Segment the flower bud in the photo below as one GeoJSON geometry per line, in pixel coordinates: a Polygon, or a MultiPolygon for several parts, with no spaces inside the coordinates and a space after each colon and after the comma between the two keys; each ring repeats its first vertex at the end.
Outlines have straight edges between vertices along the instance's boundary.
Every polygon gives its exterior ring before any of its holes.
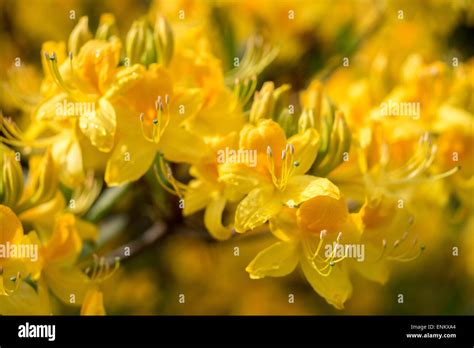
{"type": "Polygon", "coordinates": [[[114,15],[109,13],[108,13],[101,15],[99,25],[96,32],[96,39],[104,40],[108,40],[113,37],[118,37],[119,35],[114,15]]]}
{"type": "Polygon", "coordinates": [[[142,64],[146,66],[156,62],[156,51],[153,36],[153,32],[145,18],[134,22],[126,37],[126,53],[129,60],[130,64],[142,64]]]}
{"type": "Polygon", "coordinates": [[[174,39],[172,30],[170,25],[168,21],[162,16],[158,16],[155,23],[154,32],[154,40],[157,53],[157,61],[162,64],[166,66],[169,64],[172,58],[174,47],[174,39]]]}
{"type": "Polygon", "coordinates": [[[79,52],[81,47],[88,41],[92,39],[92,35],[88,28],[88,18],[89,17],[85,16],[80,18],[77,24],[70,34],[68,41],[68,46],[69,50],[73,55],[77,55],[79,52]]]}
{"type": "Polygon", "coordinates": [[[0,144],[0,203],[8,206],[14,208],[20,199],[23,192],[23,182],[24,182],[21,165],[18,160],[17,154],[12,150],[4,145],[0,144]]]}

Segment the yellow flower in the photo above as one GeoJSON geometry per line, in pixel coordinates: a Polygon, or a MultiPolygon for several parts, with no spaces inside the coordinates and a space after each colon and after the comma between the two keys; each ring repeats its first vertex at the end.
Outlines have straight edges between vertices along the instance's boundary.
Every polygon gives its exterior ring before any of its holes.
{"type": "Polygon", "coordinates": [[[105,309],[103,303],[103,296],[102,292],[95,288],[90,288],[87,292],[85,296],[83,304],[81,308],[81,315],[105,315],[105,309]]]}
{"type": "Polygon", "coordinates": [[[388,261],[408,262],[414,260],[420,256],[425,248],[417,236],[412,230],[414,218],[407,206],[400,207],[398,201],[384,197],[377,200],[368,200],[359,211],[358,216],[363,232],[359,241],[365,245],[365,263],[352,263],[354,268],[368,279],[384,284],[387,280],[389,275],[388,261]]]}
{"type": "Polygon", "coordinates": [[[256,163],[247,162],[243,163],[227,163],[219,167],[219,179],[226,184],[234,195],[247,195],[238,205],[235,217],[235,228],[237,232],[243,232],[258,227],[280,211],[284,205],[291,206],[296,206],[315,196],[324,195],[339,199],[339,189],[328,180],[304,174],[308,171],[315,159],[318,150],[319,140],[318,133],[312,128],[293,136],[287,140],[283,129],[275,122],[271,120],[264,120],[255,125],[246,125],[240,133],[239,151],[244,152],[255,153],[256,163]]]}
{"type": "Polygon", "coordinates": [[[173,90],[172,80],[168,71],[158,64],[151,64],[147,70],[140,66],[136,66],[140,78],[135,85],[129,88],[117,101],[117,111],[118,127],[116,144],[107,163],[105,179],[109,185],[119,185],[126,182],[137,180],[149,169],[158,151],[162,152],[166,159],[175,162],[181,162],[196,163],[206,156],[206,146],[201,138],[187,130],[184,126],[186,119],[196,113],[201,106],[202,102],[199,90],[173,90]]]}
{"type": "Polygon", "coordinates": [[[0,229],[0,244],[2,252],[0,256],[0,296],[8,296],[18,289],[22,281],[29,274],[35,270],[34,263],[38,261],[38,256],[36,252],[36,258],[33,251],[29,258],[24,255],[20,256],[15,254],[15,256],[10,256],[10,250],[14,249],[19,251],[23,249],[29,249],[36,244],[37,237],[35,232],[31,232],[27,235],[24,234],[22,225],[20,221],[13,211],[8,206],[0,205],[0,218],[1,222],[0,229]]]}
{"type": "Polygon", "coordinates": [[[261,251],[246,268],[251,278],[256,279],[268,276],[279,277],[289,274],[300,264],[305,276],[315,291],[329,303],[338,309],[342,309],[346,300],[351,296],[352,286],[348,274],[347,262],[342,262],[345,257],[338,257],[337,249],[347,243],[353,243],[358,240],[360,233],[357,221],[354,215],[348,213],[344,200],[322,195],[318,195],[305,202],[297,209],[285,208],[276,216],[270,220],[270,230],[280,241],[261,251]]]}
{"type": "MultiPolygon", "coordinates": [[[[235,200],[241,197],[232,197],[231,193],[226,190],[226,185],[219,181],[218,170],[219,163],[216,155],[208,161],[194,165],[190,170],[190,174],[194,177],[188,184],[184,192],[183,199],[184,204],[183,215],[188,216],[202,209],[205,209],[204,218],[204,223],[206,228],[213,237],[219,240],[224,240],[229,238],[232,233],[232,226],[224,226],[222,220],[223,214],[227,203],[235,200]]],[[[226,136],[221,137],[217,136],[212,139],[208,139],[208,146],[213,149],[213,153],[217,153],[223,149],[237,149],[237,134],[234,132],[226,136]]]]}

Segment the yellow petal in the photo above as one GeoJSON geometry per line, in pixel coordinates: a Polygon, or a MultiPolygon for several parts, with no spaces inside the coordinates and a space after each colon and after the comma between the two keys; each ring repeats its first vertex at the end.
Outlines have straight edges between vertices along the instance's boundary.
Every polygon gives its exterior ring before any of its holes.
{"type": "Polygon", "coordinates": [[[55,120],[61,119],[65,118],[69,116],[73,117],[77,115],[74,114],[70,115],[66,109],[65,111],[63,105],[67,105],[68,102],[66,93],[61,92],[50,97],[41,102],[34,112],[34,118],[36,121],[55,120]]]}
{"type": "Polygon", "coordinates": [[[76,218],[71,214],[65,214],[56,219],[55,227],[52,236],[43,249],[45,259],[49,262],[71,262],[75,260],[82,248],[82,242],[77,231],[76,218]]]}
{"type": "Polygon", "coordinates": [[[338,200],[328,196],[316,196],[302,204],[297,211],[297,222],[299,227],[303,230],[314,232],[319,234],[321,230],[326,230],[331,233],[340,231],[347,221],[349,216],[346,204],[342,199],[338,200]]]}
{"type": "Polygon", "coordinates": [[[81,48],[77,56],[76,61],[77,67],[75,66],[77,76],[81,79],[80,84],[82,89],[86,89],[87,92],[102,95],[110,84],[114,76],[120,59],[121,43],[117,40],[109,42],[100,40],[89,40],[81,48]]]}
{"type": "Polygon", "coordinates": [[[316,196],[328,196],[339,200],[339,189],[332,182],[327,179],[306,175],[298,175],[290,178],[285,190],[280,195],[282,202],[290,206],[297,205],[310,199],[316,196]]]}
{"type": "Polygon", "coordinates": [[[31,287],[31,285],[23,281],[19,289],[10,296],[0,296],[0,315],[51,315],[52,313],[47,292],[43,284],[39,283],[37,291],[31,287]]]}
{"type": "Polygon", "coordinates": [[[244,117],[242,113],[233,107],[235,96],[228,89],[222,89],[219,93],[216,98],[212,100],[210,105],[207,105],[192,118],[189,123],[191,130],[203,136],[214,136],[219,134],[226,135],[234,131],[240,131],[244,124],[244,117]],[[225,115],[225,120],[222,116],[225,115]]]}
{"type": "Polygon", "coordinates": [[[319,149],[320,141],[320,135],[314,128],[310,128],[302,133],[297,134],[292,136],[288,141],[290,143],[294,146],[295,152],[294,156],[295,160],[299,162],[299,166],[294,169],[294,174],[303,174],[307,172],[311,167],[315,160],[319,149]]]}
{"type": "Polygon", "coordinates": [[[54,219],[53,217],[65,208],[65,201],[63,195],[58,191],[53,199],[42,204],[33,207],[19,214],[19,218],[24,222],[26,222],[44,227],[48,227],[52,228],[54,224],[54,219]]]}
{"type": "Polygon", "coordinates": [[[52,145],[52,155],[57,167],[59,167],[59,175],[62,183],[71,188],[73,188],[81,184],[85,179],[83,163],[82,149],[74,133],[72,132],[65,132],[64,137],[63,137],[52,145]]]}
{"type": "Polygon", "coordinates": [[[95,288],[91,288],[93,289],[88,290],[85,296],[81,309],[81,315],[106,315],[105,309],[103,303],[103,296],[102,292],[95,288]]]}
{"type": "Polygon", "coordinates": [[[202,180],[192,180],[188,185],[187,189],[184,196],[184,204],[183,215],[188,216],[202,209],[204,209],[211,199],[212,188],[202,180]]]}
{"type": "Polygon", "coordinates": [[[355,260],[350,264],[353,268],[366,278],[372,281],[377,282],[381,284],[385,284],[389,277],[389,271],[387,263],[383,260],[379,259],[382,251],[380,245],[378,248],[370,243],[364,243],[364,260],[360,262],[355,260]]]}
{"type": "Polygon", "coordinates": [[[209,232],[215,239],[220,240],[225,240],[229,238],[232,234],[232,229],[228,227],[222,226],[222,215],[226,205],[226,199],[222,196],[218,196],[212,200],[207,206],[205,211],[204,220],[205,225],[209,232]]]}
{"type": "Polygon", "coordinates": [[[263,224],[278,213],[281,209],[282,205],[277,196],[272,186],[267,185],[265,186],[259,187],[251,191],[238,205],[235,217],[235,228],[237,232],[244,232],[255,228],[263,224]]]}
{"type": "Polygon", "coordinates": [[[338,309],[343,309],[345,301],[352,295],[352,285],[346,271],[344,270],[337,264],[333,267],[331,273],[327,276],[320,275],[311,265],[306,258],[302,258],[301,261],[303,272],[306,278],[311,285],[313,289],[329,303],[338,309]]]}
{"type": "Polygon", "coordinates": [[[279,277],[287,275],[295,269],[298,263],[299,259],[297,251],[297,243],[277,242],[259,253],[251,262],[246,269],[252,279],[259,279],[267,276],[274,277],[279,277]]]}
{"type": "Polygon", "coordinates": [[[0,244],[6,244],[6,242],[13,243],[18,243],[21,239],[23,235],[23,229],[22,225],[20,221],[13,211],[8,207],[0,204],[0,222],[1,220],[0,229],[0,244]]]}
{"type": "Polygon", "coordinates": [[[205,157],[209,156],[208,152],[209,150],[202,138],[184,129],[184,128],[169,124],[162,136],[159,146],[165,157],[167,159],[173,162],[200,163],[205,157]]]}
{"type": "Polygon", "coordinates": [[[286,242],[294,240],[297,235],[297,232],[299,228],[296,221],[296,209],[289,208],[284,206],[283,209],[274,217],[270,221],[270,230],[275,236],[281,240],[286,242]]]}
{"type": "Polygon", "coordinates": [[[86,240],[96,241],[98,237],[98,230],[97,226],[91,223],[81,219],[77,218],[76,219],[76,225],[78,233],[81,238],[81,239],[86,240]]]}
{"type": "Polygon", "coordinates": [[[60,265],[53,265],[45,268],[43,274],[45,280],[48,286],[59,299],[66,304],[77,306],[82,304],[86,293],[90,285],[90,279],[78,269],[70,267],[64,267],[60,265]]]}
{"type": "Polygon", "coordinates": [[[153,161],[157,151],[156,145],[149,142],[145,139],[141,133],[131,129],[130,133],[124,133],[119,139],[107,163],[105,175],[105,180],[109,186],[117,186],[128,182],[137,180],[144,175],[151,165],[153,161]]]}
{"type": "Polygon", "coordinates": [[[225,183],[227,192],[231,197],[238,197],[246,194],[258,186],[261,181],[265,179],[254,170],[251,168],[241,164],[225,163],[218,167],[219,177],[218,181],[225,183]]]}
{"type": "Polygon", "coordinates": [[[111,103],[102,97],[95,105],[94,110],[82,113],[79,118],[79,126],[82,132],[91,142],[98,149],[103,152],[109,152],[112,148],[114,144],[114,138],[115,136],[117,123],[115,110],[111,103]]]}

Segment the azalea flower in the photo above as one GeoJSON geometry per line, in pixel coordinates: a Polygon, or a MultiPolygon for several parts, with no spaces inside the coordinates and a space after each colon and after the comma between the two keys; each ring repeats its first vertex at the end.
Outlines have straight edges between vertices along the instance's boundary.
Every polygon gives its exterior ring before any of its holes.
{"type": "Polygon", "coordinates": [[[348,243],[356,243],[361,232],[357,223],[357,219],[353,214],[349,214],[344,200],[322,195],[318,195],[300,204],[299,208],[284,208],[278,215],[270,219],[270,230],[280,241],[261,251],[246,268],[251,278],[256,279],[268,276],[279,277],[288,275],[300,264],[306,278],[316,292],[337,309],[342,309],[345,301],[352,295],[352,285],[349,279],[347,260],[342,257],[337,257],[338,247],[348,243]],[[325,254],[328,245],[332,248],[330,254],[325,254]]]}
{"type": "Polygon", "coordinates": [[[304,175],[314,162],[319,147],[319,136],[315,129],[309,129],[302,133],[296,134],[287,140],[286,136],[282,128],[275,122],[271,120],[262,120],[256,125],[246,125],[240,133],[239,150],[248,151],[256,151],[257,157],[256,166],[252,167],[249,163],[230,163],[219,167],[219,179],[228,185],[234,194],[244,194],[248,195],[238,204],[235,217],[235,228],[237,232],[243,232],[258,227],[277,214],[285,206],[296,206],[317,195],[325,195],[335,198],[339,198],[339,189],[328,180],[308,175],[304,175]]]}

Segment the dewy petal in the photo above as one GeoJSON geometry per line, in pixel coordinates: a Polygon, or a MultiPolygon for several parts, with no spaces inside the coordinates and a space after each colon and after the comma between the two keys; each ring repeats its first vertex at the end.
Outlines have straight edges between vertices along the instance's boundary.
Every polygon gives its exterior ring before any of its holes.
{"type": "Polygon", "coordinates": [[[305,276],[312,287],[319,295],[325,298],[328,303],[339,309],[343,309],[345,301],[352,295],[352,285],[346,271],[341,268],[338,264],[333,267],[331,273],[327,276],[322,276],[314,269],[306,258],[302,257],[301,262],[302,268],[305,276]]]}
{"type": "Polygon", "coordinates": [[[319,149],[320,141],[320,135],[314,128],[310,128],[302,133],[296,134],[289,138],[288,142],[294,146],[295,152],[294,158],[300,164],[294,170],[293,174],[304,174],[310,169],[316,158],[319,149]]]}
{"type": "Polygon", "coordinates": [[[228,227],[223,226],[222,221],[222,215],[224,211],[226,204],[226,199],[222,196],[218,196],[212,200],[207,206],[205,212],[204,219],[204,223],[209,232],[215,239],[220,240],[225,240],[229,238],[232,234],[232,229],[228,227]]]}
{"type": "Polygon", "coordinates": [[[316,196],[328,196],[337,199],[339,199],[340,194],[337,186],[327,179],[308,175],[298,175],[290,178],[285,190],[279,194],[283,203],[289,205],[297,205],[310,199],[316,196]]]}
{"type": "Polygon", "coordinates": [[[259,185],[259,184],[264,178],[254,170],[246,165],[241,164],[227,163],[218,166],[219,177],[219,181],[226,184],[226,188],[228,195],[232,197],[236,197],[241,196],[248,193],[259,185]]]}
{"type": "Polygon", "coordinates": [[[297,266],[299,259],[297,251],[297,243],[277,242],[259,253],[251,262],[246,269],[252,279],[259,279],[267,276],[274,277],[281,277],[290,274],[297,266]]]}
{"type": "Polygon", "coordinates": [[[235,217],[235,228],[237,232],[244,232],[255,228],[263,224],[278,213],[281,209],[282,205],[277,196],[276,193],[271,185],[266,185],[253,189],[238,205],[235,217]]]}
{"type": "Polygon", "coordinates": [[[108,152],[113,148],[117,124],[115,109],[109,101],[103,98],[99,100],[99,102],[94,104],[94,110],[90,110],[81,114],[79,118],[79,126],[83,134],[90,139],[91,143],[101,151],[104,152],[108,152]]]}
{"type": "Polygon", "coordinates": [[[104,315],[106,314],[103,302],[103,293],[96,288],[92,288],[87,291],[82,305],[80,315],[104,315]]]}

